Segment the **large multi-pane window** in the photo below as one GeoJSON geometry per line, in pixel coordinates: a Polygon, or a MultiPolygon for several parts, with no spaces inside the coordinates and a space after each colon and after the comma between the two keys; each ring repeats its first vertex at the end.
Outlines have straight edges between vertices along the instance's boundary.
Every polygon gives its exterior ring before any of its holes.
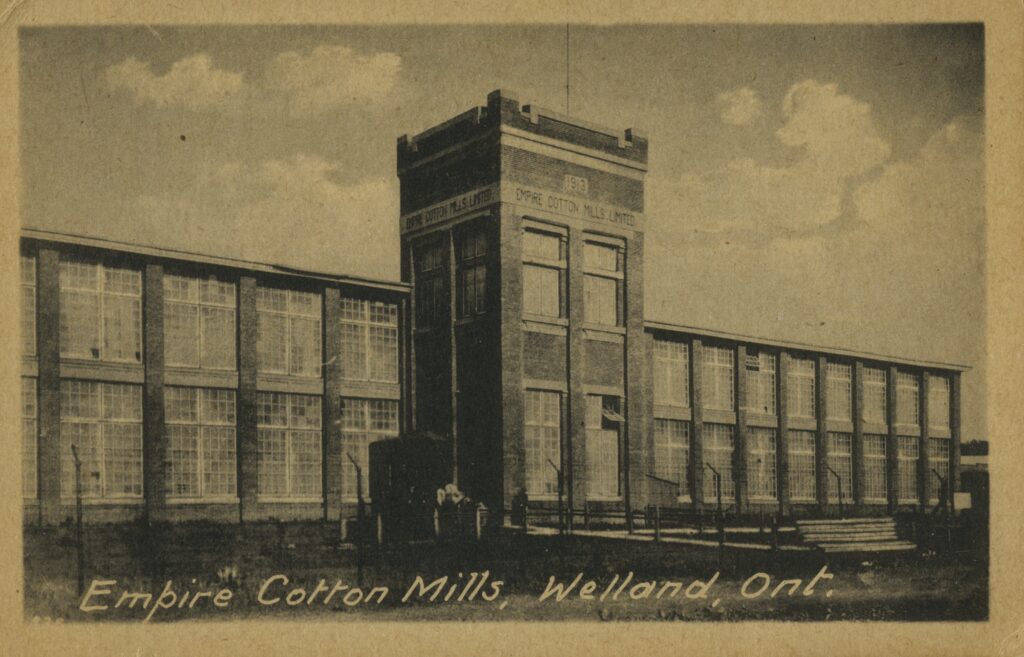
{"type": "Polygon", "coordinates": [[[566,310],[565,298],[566,240],[563,235],[536,230],[528,227],[523,234],[523,312],[532,315],[557,318],[564,317],[566,310]]]}
{"type": "Polygon", "coordinates": [[[945,376],[930,376],[928,394],[928,421],[930,427],[948,428],[950,424],[950,379],[945,376]]]}
{"type": "Polygon", "coordinates": [[[257,298],[258,353],[260,373],[279,374],[308,377],[320,377],[322,352],[321,337],[321,294],[265,287],[259,287],[257,298]]]}
{"type": "Polygon", "coordinates": [[[942,438],[930,438],[928,442],[930,468],[934,471],[928,474],[931,484],[929,488],[930,494],[930,501],[934,503],[940,500],[939,494],[940,482],[935,473],[940,476],[947,487],[947,496],[950,479],[950,439],[942,438]]]}
{"type": "Polygon", "coordinates": [[[415,296],[417,327],[426,327],[432,325],[448,313],[444,300],[446,250],[443,243],[436,240],[418,243],[414,248],[415,296]]]}
{"type": "Polygon", "coordinates": [[[143,476],[142,421],[142,386],[73,380],[61,380],[61,483],[62,497],[75,497],[75,470],[72,446],[76,448],[81,464],[81,491],[83,497],[108,499],[141,497],[143,476]]]}
{"type": "Polygon", "coordinates": [[[340,361],[341,374],[343,379],[393,383],[398,382],[398,308],[396,304],[377,301],[341,298],[341,330],[340,361]]]}
{"type": "Polygon", "coordinates": [[[458,238],[457,287],[458,316],[464,318],[484,313],[487,309],[487,263],[488,251],[487,234],[484,226],[475,226],[464,231],[458,238]]]}
{"type": "Polygon", "coordinates": [[[169,465],[169,497],[204,499],[236,496],[236,399],[234,390],[169,386],[164,388],[169,465]]]}
{"type": "Polygon", "coordinates": [[[789,430],[788,435],[789,484],[790,498],[795,501],[807,501],[816,499],[816,491],[815,478],[816,472],[815,461],[816,457],[815,432],[809,431],[789,430]]]}
{"type": "Polygon", "coordinates": [[[689,496],[690,492],[690,423],[679,420],[655,418],[654,423],[654,454],[655,462],[654,475],[667,482],[674,482],[677,486],[677,496],[689,496]]]}
{"type": "Polygon", "coordinates": [[[236,368],[236,297],[235,284],[212,277],[203,279],[195,277],[164,275],[164,315],[165,361],[167,366],[232,370],[236,368]]]}
{"type": "Polygon", "coordinates": [[[524,440],[526,463],[526,490],[528,495],[537,497],[554,496],[558,494],[558,473],[555,468],[561,469],[561,393],[553,391],[525,390],[524,440]]]}
{"type": "Polygon", "coordinates": [[[257,399],[258,495],[270,498],[320,498],[322,489],[321,416],[321,400],[320,396],[264,392],[260,392],[257,399]]]}
{"type": "Polygon", "coordinates": [[[829,362],[826,367],[827,407],[827,418],[831,420],[852,421],[852,367],[847,364],[829,362]]]}
{"type": "Polygon", "coordinates": [[[774,354],[762,352],[757,354],[747,354],[745,366],[747,372],[746,395],[746,407],[749,412],[760,414],[776,415],[776,358],[774,354]]]}
{"type": "Polygon", "coordinates": [[[398,404],[395,400],[373,399],[341,398],[342,497],[352,502],[358,499],[357,488],[357,471],[352,459],[358,463],[361,474],[361,493],[365,500],[369,493],[369,445],[378,440],[395,437],[399,434],[398,404]]]}
{"type": "Polygon", "coordinates": [[[621,245],[586,240],[583,251],[584,279],[584,322],[608,326],[619,326],[623,324],[622,297],[624,262],[624,251],[621,245]]]}
{"type": "Polygon", "coordinates": [[[654,340],[654,371],[653,388],[655,404],[660,404],[685,407],[689,407],[689,349],[686,343],[661,340],[654,340]]]}
{"type": "Polygon", "coordinates": [[[21,293],[21,324],[22,354],[26,356],[34,356],[36,352],[36,288],[37,284],[36,259],[30,256],[21,256],[20,263],[21,293]]]}
{"type": "Polygon", "coordinates": [[[620,496],[620,451],[619,430],[622,418],[619,412],[619,399],[613,396],[587,395],[585,412],[587,493],[588,497],[611,498],[620,496]]]}
{"type": "Polygon", "coordinates": [[[815,386],[816,380],[815,361],[811,359],[792,358],[789,363],[788,374],[788,393],[787,402],[788,412],[791,417],[806,418],[816,418],[816,393],[815,386]]]}
{"type": "Polygon", "coordinates": [[[896,391],[897,396],[896,403],[897,423],[907,425],[919,425],[920,402],[919,379],[916,375],[906,372],[897,372],[896,391]]]}
{"type": "Polygon", "coordinates": [[[831,432],[827,434],[828,443],[827,460],[829,469],[827,490],[829,503],[838,503],[840,499],[840,488],[844,504],[849,503],[853,497],[852,483],[853,477],[852,442],[852,435],[848,433],[831,432]]]}
{"type": "Polygon", "coordinates": [[[886,373],[884,369],[865,367],[863,371],[863,404],[862,419],[867,422],[880,423],[887,423],[887,392],[886,373]]]}
{"type": "MultiPolygon", "coordinates": [[[[703,443],[703,456],[705,464],[709,465],[717,471],[720,477],[722,500],[733,500],[735,493],[733,470],[734,427],[730,425],[716,424],[704,424],[703,443]]],[[[705,468],[703,479],[703,494],[705,502],[714,504],[717,500],[716,477],[712,470],[705,468]]]]}
{"type": "Polygon", "coordinates": [[[916,503],[918,499],[917,486],[919,463],[919,441],[917,437],[905,436],[897,436],[898,481],[897,496],[900,503],[916,503]]]}
{"type": "Polygon", "coordinates": [[[747,463],[749,494],[753,499],[775,499],[777,495],[776,456],[776,430],[768,428],[752,428],[748,428],[748,452],[747,463]]]}
{"type": "Polygon", "coordinates": [[[21,377],[22,456],[23,495],[27,499],[37,498],[38,480],[38,422],[37,381],[36,377],[21,377]]]}
{"type": "Polygon", "coordinates": [[[886,436],[875,434],[864,434],[863,439],[864,467],[864,501],[870,503],[885,503],[888,498],[888,488],[886,472],[886,459],[887,455],[886,436]]]}
{"type": "Polygon", "coordinates": [[[734,409],[734,349],[723,347],[705,345],[701,348],[702,360],[703,404],[704,408],[730,411],[734,409]]]}
{"type": "Polygon", "coordinates": [[[60,348],[62,357],[115,362],[140,363],[142,354],[141,319],[141,273],[136,270],[77,260],[61,260],[60,265],[60,348]]]}

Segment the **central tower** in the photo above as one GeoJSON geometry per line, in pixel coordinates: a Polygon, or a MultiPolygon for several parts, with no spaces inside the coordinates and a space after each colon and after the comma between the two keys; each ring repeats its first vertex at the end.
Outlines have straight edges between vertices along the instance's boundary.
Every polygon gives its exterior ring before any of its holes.
{"type": "Polygon", "coordinates": [[[414,427],[451,438],[454,479],[467,494],[496,510],[508,508],[513,497],[524,490],[533,506],[557,504],[561,471],[564,502],[579,511],[585,504],[615,510],[643,508],[646,498],[645,473],[650,472],[648,381],[643,326],[644,177],[647,169],[647,139],[635,130],[615,131],[520,102],[514,94],[500,89],[489,94],[487,102],[415,136],[399,137],[397,151],[401,206],[402,279],[413,285],[410,389],[414,427]]]}

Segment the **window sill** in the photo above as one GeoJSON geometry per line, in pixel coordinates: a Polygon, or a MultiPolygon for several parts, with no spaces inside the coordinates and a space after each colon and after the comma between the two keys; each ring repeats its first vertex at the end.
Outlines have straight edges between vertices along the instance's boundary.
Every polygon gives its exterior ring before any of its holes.
{"type": "Polygon", "coordinates": [[[563,317],[557,317],[539,314],[529,313],[523,312],[523,322],[529,322],[564,327],[568,327],[568,319],[563,317]]]}
{"type": "Polygon", "coordinates": [[[239,497],[211,497],[207,498],[193,497],[168,497],[165,503],[169,506],[202,505],[214,505],[218,504],[231,505],[235,505],[239,504],[239,497]]]}
{"type": "Polygon", "coordinates": [[[460,326],[474,323],[483,319],[489,315],[485,312],[463,317],[456,318],[455,325],[460,326]]]}
{"type": "Polygon", "coordinates": [[[626,330],[624,326],[616,326],[586,322],[582,322],[582,329],[585,331],[589,331],[601,333],[606,333],[620,335],[626,335],[626,330]]]}
{"type": "Polygon", "coordinates": [[[592,495],[588,495],[585,499],[586,502],[598,502],[615,503],[622,502],[623,500],[622,496],[610,496],[592,495]]]}
{"type": "MultiPolygon", "coordinates": [[[[113,498],[82,498],[82,506],[140,506],[144,505],[145,501],[143,497],[137,497],[113,498]]],[[[73,506],[77,503],[75,498],[62,497],[61,501],[63,505],[69,505],[73,506]]]]}
{"type": "Polygon", "coordinates": [[[323,497],[257,497],[257,503],[262,504],[323,504],[323,497]]]}

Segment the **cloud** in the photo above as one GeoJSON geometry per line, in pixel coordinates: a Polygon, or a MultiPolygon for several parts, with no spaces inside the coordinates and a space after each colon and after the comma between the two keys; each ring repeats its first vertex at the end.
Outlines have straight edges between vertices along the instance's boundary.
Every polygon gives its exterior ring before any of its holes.
{"type": "Polygon", "coordinates": [[[791,86],[782,103],[783,124],[775,133],[777,145],[783,153],[779,164],[757,161],[748,157],[736,158],[711,171],[689,174],[674,182],[664,181],[652,187],[651,214],[666,223],[663,229],[674,233],[695,231],[711,239],[742,240],[753,243],[788,238],[826,227],[839,219],[848,205],[851,186],[874,172],[889,158],[890,148],[875,127],[868,105],[838,91],[837,86],[808,80],[791,86]]]}
{"type": "Polygon", "coordinates": [[[396,85],[401,68],[401,58],[395,53],[360,54],[345,46],[321,44],[307,53],[289,51],[276,55],[256,74],[250,75],[218,68],[208,54],[201,53],[176,61],[165,74],[156,76],[149,65],[132,57],[106,69],[105,81],[111,89],[124,91],[139,105],[150,103],[161,108],[177,107],[193,111],[211,109],[228,112],[285,111],[294,116],[315,116],[331,110],[362,102],[378,102],[386,98],[396,85]]]}
{"type": "Polygon", "coordinates": [[[137,104],[151,103],[159,107],[178,105],[194,110],[214,107],[238,96],[245,89],[242,74],[216,68],[207,54],[200,53],[175,62],[165,75],[155,75],[149,65],[131,57],[116,65],[109,67],[106,72],[106,82],[113,89],[121,89],[130,94],[137,104]]]}
{"type": "Polygon", "coordinates": [[[747,125],[751,123],[762,115],[762,103],[756,92],[748,87],[743,87],[721,93],[717,96],[716,100],[721,120],[729,125],[747,125]]]}
{"type": "Polygon", "coordinates": [[[401,68],[401,58],[395,53],[381,53],[361,56],[345,46],[318,46],[307,55],[295,52],[285,52],[275,57],[264,71],[264,82],[268,91],[280,92],[288,98],[288,107],[292,114],[316,114],[349,103],[364,101],[379,101],[387,95],[395,85],[401,68]]]}
{"type": "Polygon", "coordinates": [[[340,182],[341,166],[315,155],[299,154],[286,158],[201,166],[190,181],[136,198],[129,206],[125,222],[144,242],[192,250],[199,243],[206,252],[321,271],[395,279],[398,275],[398,223],[397,188],[392,180],[371,178],[350,183],[340,182]]]}

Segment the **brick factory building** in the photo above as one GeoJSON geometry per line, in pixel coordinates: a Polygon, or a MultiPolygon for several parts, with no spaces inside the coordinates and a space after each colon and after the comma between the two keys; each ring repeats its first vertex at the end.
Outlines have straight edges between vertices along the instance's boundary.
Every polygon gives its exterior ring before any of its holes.
{"type": "Polygon", "coordinates": [[[939,480],[957,480],[960,437],[960,366],[789,343],[644,320],[644,188],[648,143],[641,132],[609,130],[519,102],[511,93],[495,91],[487,103],[396,145],[401,192],[401,282],[338,276],[32,230],[22,233],[24,492],[26,522],[57,523],[74,516],[74,444],[80,460],[86,521],[328,519],[355,513],[358,462],[364,497],[371,491],[369,443],[415,431],[429,431],[449,441],[452,480],[472,498],[500,511],[524,491],[532,506],[555,506],[562,481],[565,504],[574,509],[639,510],[651,505],[713,508],[718,472],[724,503],[735,513],[776,512],[797,517],[837,515],[842,501],[846,514],[872,515],[929,508],[939,500],[939,480]]]}

